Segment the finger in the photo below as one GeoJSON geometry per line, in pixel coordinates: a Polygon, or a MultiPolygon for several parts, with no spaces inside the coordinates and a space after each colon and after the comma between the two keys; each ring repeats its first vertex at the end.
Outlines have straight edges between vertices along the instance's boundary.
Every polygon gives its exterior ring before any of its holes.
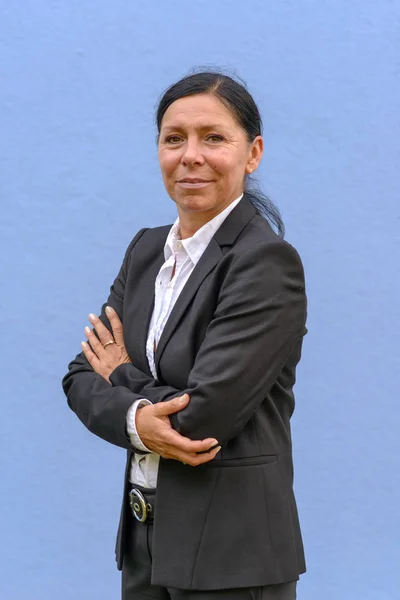
{"type": "Polygon", "coordinates": [[[210,451],[211,450],[212,450],[218,446],[219,445],[217,441],[216,443],[211,445],[212,446],[207,449],[208,450],[204,450],[202,451],[196,453],[198,454],[202,454],[210,451]]]}
{"type": "Polygon", "coordinates": [[[82,341],[81,344],[82,351],[87,360],[94,370],[99,366],[100,361],[91,349],[88,343],[82,341]]]}
{"type": "Polygon", "coordinates": [[[104,348],[102,344],[94,333],[89,327],[85,327],[84,331],[87,338],[90,344],[91,348],[98,358],[100,358],[100,357],[104,351],[104,348]]]}
{"type": "Polygon", "coordinates": [[[116,343],[120,346],[124,346],[123,327],[122,323],[117,314],[115,310],[111,306],[107,306],[105,310],[107,316],[111,325],[114,338],[116,343]]]}
{"type": "Polygon", "coordinates": [[[211,451],[207,454],[200,455],[189,453],[175,453],[171,452],[172,456],[171,457],[190,466],[195,467],[204,464],[213,460],[218,453],[221,449],[221,446],[218,447],[211,451]]]}
{"type": "Polygon", "coordinates": [[[103,348],[105,344],[110,341],[115,341],[112,335],[99,318],[94,314],[89,314],[89,319],[91,323],[95,329],[97,333],[103,348]]]}
{"type": "Polygon", "coordinates": [[[204,453],[217,446],[218,446],[218,441],[213,438],[208,438],[204,440],[192,440],[180,434],[171,427],[171,429],[164,432],[163,440],[165,444],[176,452],[183,452],[189,454],[204,453]]]}
{"type": "Polygon", "coordinates": [[[209,462],[214,459],[216,455],[220,452],[222,446],[218,446],[212,450],[207,454],[197,455],[196,456],[192,458],[191,462],[186,462],[191,466],[198,466],[205,463],[209,462]]]}
{"type": "Polygon", "coordinates": [[[190,399],[188,394],[183,394],[182,396],[174,398],[168,401],[162,402],[157,403],[154,407],[154,411],[155,415],[160,416],[165,416],[176,413],[186,407],[189,403],[190,399]]]}

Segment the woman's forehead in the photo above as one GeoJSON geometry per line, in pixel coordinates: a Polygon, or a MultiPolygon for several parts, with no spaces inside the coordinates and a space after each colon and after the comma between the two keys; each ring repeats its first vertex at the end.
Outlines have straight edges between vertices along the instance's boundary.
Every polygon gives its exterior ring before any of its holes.
{"type": "Polygon", "coordinates": [[[207,127],[219,126],[222,124],[237,124],[231,112],[216,96],[209,94],[196,94],[198,95],[189,96],[178,99],[169,106],[164,115],[161,124],[162,128],[191,125],[196,124],[196,126],[207,127]]]}

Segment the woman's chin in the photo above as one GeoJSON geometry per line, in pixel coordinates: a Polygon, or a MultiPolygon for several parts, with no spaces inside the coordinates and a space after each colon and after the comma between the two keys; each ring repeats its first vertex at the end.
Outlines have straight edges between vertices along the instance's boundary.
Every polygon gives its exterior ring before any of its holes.
{"type": "Polygon", "coordinates": [[[211,200],[213,199],[198,193],[191,192],[175,199],[176,204],[181,210],[186,211],[206,211],[212,209],[215,203],[211,200]]]}

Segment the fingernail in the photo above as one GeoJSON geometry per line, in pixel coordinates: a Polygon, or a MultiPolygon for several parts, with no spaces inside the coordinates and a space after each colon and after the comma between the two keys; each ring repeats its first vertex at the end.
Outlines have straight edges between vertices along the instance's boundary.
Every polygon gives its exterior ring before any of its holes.
{"type": "Polygon", "coordinates": [[[213,448],[212,447],[216,445],[214,444],[218,444],[218,441],[217,440],[213,440],[210,444],[209,448],[213,448]]]}
{"type": "Polygon", "coordinates": [[[86,334],[90,334],[91,330],[87,325],[84,329],[84,330],[86,334]]]}
{"type": "Polygon", "coordinates": [[[215,448],[216,453],[217,453],[221,450],[221,446],[217,446],[219,447],[215,448]]]}
{"type": "Polygon", "coordinates": [[[92,320],[96,319],[96,315],[92,313],[89,314],[89,319],[92,320]]]}
{"type": "Polygon", "coordinates": [[[180,397],[179,402],[179,404],[185,404],[187,401],[187,395],[183,395],[185,396],[180,397]]]}
{"type": "Polygon", "coordinates": [[[84,349],[87,345],[88,344],[84,341],[83,342],[82,340],[81,345],[84,349]]]}
{"type": "Polygon", "coordinates": [[[105,311],[107,315],[111,315],[112,313],[112,308],[108,306],[105,309],[105,311]]]}

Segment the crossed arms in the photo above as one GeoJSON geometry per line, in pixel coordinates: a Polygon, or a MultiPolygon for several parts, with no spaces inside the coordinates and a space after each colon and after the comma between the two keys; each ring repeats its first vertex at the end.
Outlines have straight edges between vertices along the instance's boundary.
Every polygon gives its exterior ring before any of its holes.
{"type": "MultiPolygon", "coordinates": [[[[112,443],[128,449],[132,448],[125,428],[127,411],[135,400],[146,398],[155,406],[141,408],[138,413],[138,433],[151,450],[151,423],[156,416],[150,412],[165,411],[160,403],[168,405],[170,400],[188,393],[189,399],[186,404],[169,406],[166,413],[161,415],[170,422],[174,434],[179,434],[189,442],[202,443],[201,452],[213,441],[223,445],[241,430],[264,399],[287,361],[295,345],[304,333],[306,310],[303,269],[297,253],[289,244],[279,240],[273,243],[260,244],[233,261],[221,287],[218,305],[189,375],[186,387],[183,391],[161,383],[135,366],[134,360],[120,364],[109,374],[108,381],[94,369],[84,354],[80,354],[69,366],[69,371],[62,382],[70,406],[90,431],[112,443]],[[140,420],[148,415],[149,420],[141,432],[140,420]]],[[[121,270],[114,283],[107,304],[121,317],[127,273],[131,251],[143,234],[143,229],[134,239],[128,249],[121,270]]],[[[112,328],[104,306],[100,318],[111,336],[112,328]]]]}

